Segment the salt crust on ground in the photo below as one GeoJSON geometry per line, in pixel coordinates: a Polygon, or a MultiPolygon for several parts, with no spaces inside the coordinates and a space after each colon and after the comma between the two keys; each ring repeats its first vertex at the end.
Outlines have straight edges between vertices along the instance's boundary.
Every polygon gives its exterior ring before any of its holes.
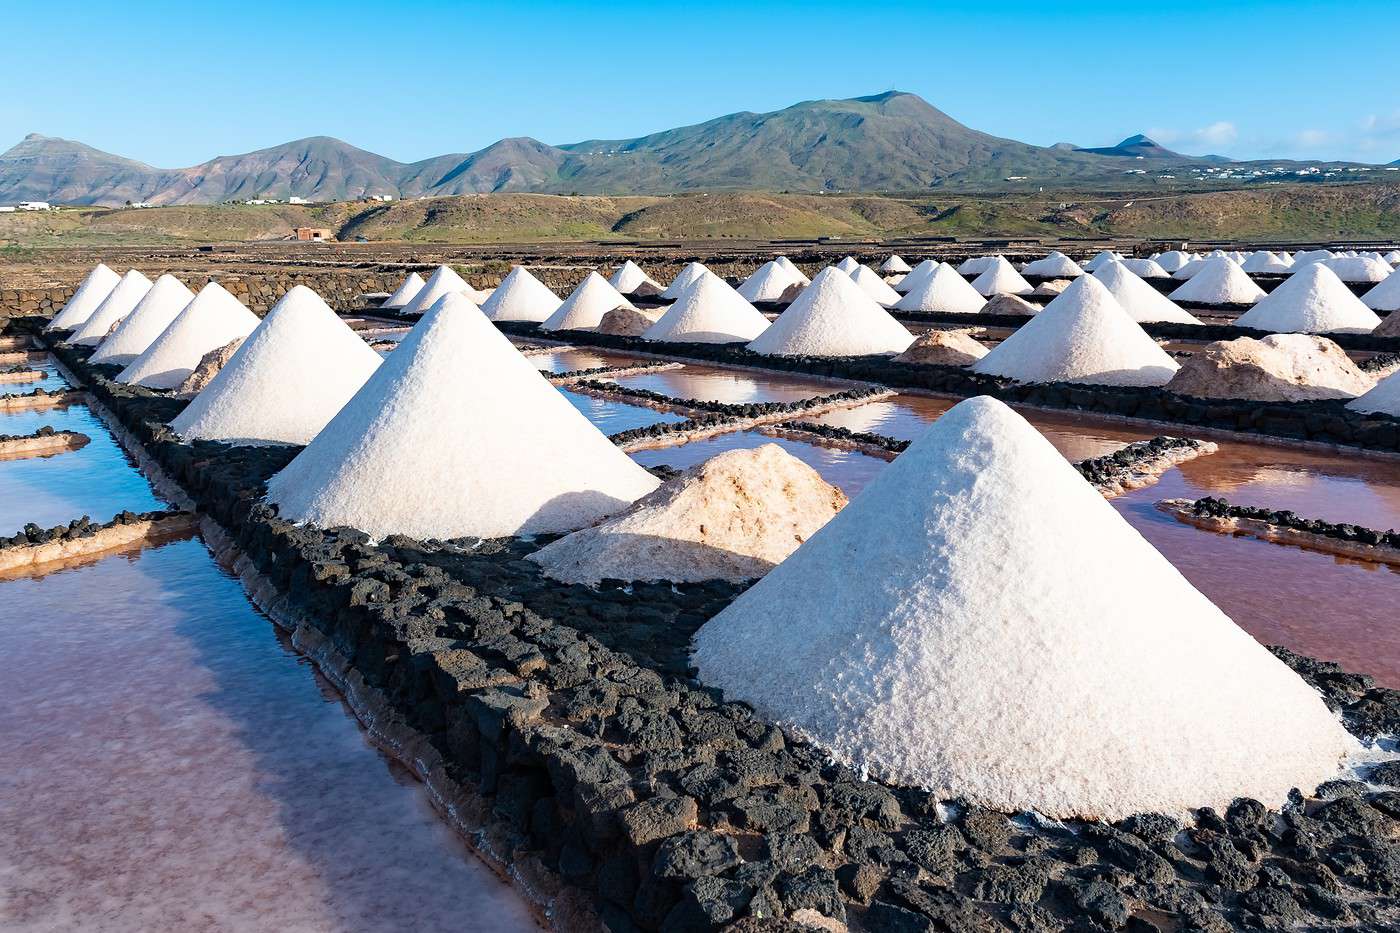
{"type": "Polygon", "coordinates": [[[750,449],[726,451],[668,481],[618,515],[567,536],[529,556],[549,577],[571,583],[597,584],[604,579],[688,582],[721,579],[737,582],[763,576],[847,504],[845,495],[805,464],[773,443],[750,449]]]}
{"type": "Polygon", "coordinates": [[[712,273],[707,272],[695,280],[654,324],[641,335],[647,340],[670,342],[719,343],[746,342],[753,340],[770,326],[767,319],[726,282],[712,273]]]}
{"type": "Polygon", "coordinates": [[[710,271],[701,263],[692,261],[683,268],[659,297],[665,300],[675,300],[679,298],[682,292],[702,274],[710,271]]]}
{"type": "Polygon", "coordinates": [[[913,341],[913,336],[883,308],[866,294],[848,275],[833,267],[828,267],[820,272],[792,304],[760,335],[747,345],[749,350],[766,355],[798,355],[831,356],[884,354],[896,354],[904,351],[913,341]]]}
{"type": "Polygon", "coordinates": [[[1070,382],[1112,385],[1158,386],[1168,382],[1179,366],[1154,342],[1117,302],[1102,283],[1090,275],[1079,279],[972,367],[974,372],[1002,376],[1028,383],[1070,382]]]}
{"type": "Polygon", "coordinates": [[[117,381],[157,389],[171,389],[181,385],[199,364],[206,354],[250,334],[261,323],[256,316],[216,282],[208,282],[151,345],[118,375],[117,381]]]}
{"type": "Polygon", "coordinates": [[[990,265],[971,282],[972,287],[985,297],[990,297],[1000,294],[1010,294],[1027,295],[1032,293],[1034,289],[1009,262],[1000,256],[993,258],[990,265]]]}
{"type": "Polygon", "coordinates": [[[774,259],[763,264],[741,284],[737,291],[746,300],[752,302],[766,301],[771,302],[780,300],[789,286],[803,283],[791,270],[774,259]]]}
{"type": "Polygon", "coordinates": [[[573,291],[540,326],[543,331],[596,329],[605,313],[616,308],[634,308],[633,304],[596,272],[591,271],[573,291]]]}
{"type": "Polygon", "coordinates": [[[1076,278],[1085,273],[1083,269],[1063,252],[1055,251],[1044,257],[1030,262],[1021,270],[1023,274],[1047,278],[1056,277],[1076,278]]]}
{"type": "Polygon", "coordinates": [[[111,292],[122,278],[104,264],[99,263],[84,279],[57,315],[50,321],[45,330],[75,329],[85,321],[111,292]]]}
{"type": "Polygon", "coordinates": [[[311,289],[297,285],[282,297],[213,380],[170,425],[177,435],[186,440],[204,439],[247,444],[269,443],[308,444],[380,365],[381,357],[359,337],[311,289]]]}
{"type": "Polygon", "coordinates": [[[1182,285],[1173,291],[1168,297],[1174,301],[1187,301],[1204,304],[1253,304],[1265,296],[1264,291],[1249,278],[1232,259],[1225,257],[1215,257],[1204,261],[1197,271],[1182,285]]]}
{"type": "Polygon", "coordinates": [[[989,351],[966,330],[932,330],[917,337],[908,349],[895,358],[895,362],[931,365],[950,365],[963,366],[968,365],[985,356],[989,351]]]}
{"type": "Polygon", "coordinates": [[[1351,291],[1325,263],[1312,263],[1286,280],[1235,321],[1237,326],[1281,333],[1371,333],[1382,320],[1351,291]]]}
{"type": "Polygon", "coordinates": [[[1109,291],[1134,320],[1140,323],[1165,321],[1192,324],[1201,324],[1199,320],[1181,308],[1160,292],[1139,277],[1123,261],[1113,260],[1100,266],[1093,274],[1109,291]]]}
{"type": "Polygon", "coordinates": [[[1362,302],[1374,311],[1393,311],[1400,310],[1400,271],[1396,271],[1380,283],[1371,288],[1362,298],[1362,302]]]}
{"type": "Polygon", "coordinates": [[[417,294],[403,308],[401,313],[405,315],[417,314],[421,315],[425,313],[445,294],[456,293],[464,295],[474,302],[478,302],[480,298],[477,294],[461,276],[448,266],[442,264],[431,274],[417,294]]]}
{"type": "Polygon", "coordinates": [[[128,364],[149,347],[196,296],[174,276],[165,274],[160,276],[129,314],[125,316],[112,332],[98,344],[89,360],[94,363],[128,364]]]}
{"type": "Polygon", "coordinates": [[[785,255],[780,255],[774,261],[795,275],[800,283],[804,285],[809,284],[811,279],[807,276],[785,255]]]}
{"type": "Polygon", "coordinates": [[[575,530],[617,512],[657,487],[659,481],[616,447],[564,398],[483,314],[470,307],[432,309],[309,446],[268,483],[268,497],[285,517],[326,527],[348,524],[378,538],[395,532],[421,538],[486,537],[575,530]]]}
{"type": "Polygon", "coordinates": [[[923,285],[941,263],[935,261],[931,259],[925,259],[916,265],[913,270],[892,286],[899,294],[907,294],[923,285]]]}
{"type": "Polygon", "coordinates": [[[425,285],[423,278],[416,272],[411,272],[397,288],[380,306],[385,309],[398,309],[407,306],[425,285]]]}
{"type": "Polygon", "coordinates": [[[1355,411],[1369,413],[1379,413],[1400,417],[1400,372],[1394,372],[1384,378],[1369,391],[1348,403],[1346,407],[1355,411]]]}
{"type": "Polygon", "coordinates": [[[878,303],[885,307],[890,307],[896,304],[900,299],[900,295],[873,270],[864,265],[859,265],[848,273],[857,285],[878,303]]]}
{"type": "Polygon", "coordinates": [[[82,324],[75,326],[67,341],[71,344],[93,346],[105,338],[115,324],[124,318],[139,302],[152,285],[149,279],[137,270],[133,269],[127,272],[108,295],[82,324]]]}
{"type": "Polygon", "coordinates": [[[481,305],[481,310],[491,321],[508,321],[544,322],[558,309],[562,302],[556,294],[537,279],[524,266],[515,266],[507,275],[501,283],[481,305]]]}
{"type": "Polygon", "coordinates": [[[920,276],[921,280],[913,290],[909,291],[896,303],[895,308],[903,311],[975,314],[980,312],[987,300],[952,267],[946,263],[938,263],[930,274],[920,276]]]}
{"type": "Polygon", "coordinates": [[[1211,343],[1187,358],[1167,386],[1168,391],[1198,397],[1290,402],[1321,399],[1352,398],[1371,389],[1375,379],[1359,369],[1339,346],[1327,339],[1303,334],[1273,334],[1262,339],[1242,338],[1211,343]]]}
{"type": "Polygon", "coordinates": [[[702,681],[805,734],[839,760],[885,780],[1007,812],[1032,810],[1057,818],[1115,819],[1142,812],[1177,813],[1249,796],[1277,807],[1295,785],[1311,792],[1357,745],[1312,689],[1210,603],[1025,421],[1000,402],[983,396],[957,404],[876,477],[856,499],[793,554],[697,632],[693,658],[702,681]]]}
{"type": "Polygon", "coordinates": [[[911,268],[905,260],[897,254],[892,254],[879,268],[882,273],[890,274],[907,273],[911,271],[911,268]]]}
{"type": "Polygon", "coordinates": [[[661,286],[648,275],[632,260],[628,259],[612,275],[608,277],[607,281],[622,294],[629,294],[644,284],[649,284],[660,290],[661,286]]]}

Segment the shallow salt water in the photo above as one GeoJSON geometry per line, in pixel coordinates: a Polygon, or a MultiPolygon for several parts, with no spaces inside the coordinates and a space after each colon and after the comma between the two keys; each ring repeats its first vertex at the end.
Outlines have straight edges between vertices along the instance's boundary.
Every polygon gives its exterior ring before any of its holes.
{"type": "MultiPolygon", "coordinates": [[[[31,392],[37,389],[43,389],[47,391],[55,391],[67,388],[68,384],[58,372],[57,368],[51,360],[13,364],[28,369],[38,370],[46,374],[42,380],[27,382],[0,382],[0,394],[23,394],[31,392]]],[[[0,368],[8,369],[13,367],[8,365],[0,368]]]]}
{"type": "Polygon", "coordinates": [[[850,383],[841,383],[692,364],[687,364],[682,368],[626,377],[615,380],[620,386],[657,392],[674,398],[737,404],[792,401],[832,394],[849,387],[850,383]]]}
{"type": "Polygon", "coordinates": [[[655,410],[645,407],[599,398],[583,393],[560,389],[562,393],[569,402],[605,434],[611,434],[626,430],[663,423],[674,423],[685,420],[684,416],[655,410]]]}
{"type": "Polygon", "coordinates": [[[618,367],[644,364],[648,361],[635,357],[602,351],[580,350],[571,349],[531,354],[527,357],[538,369],[550,373],[562,373],[602,367],[618,367]]]}

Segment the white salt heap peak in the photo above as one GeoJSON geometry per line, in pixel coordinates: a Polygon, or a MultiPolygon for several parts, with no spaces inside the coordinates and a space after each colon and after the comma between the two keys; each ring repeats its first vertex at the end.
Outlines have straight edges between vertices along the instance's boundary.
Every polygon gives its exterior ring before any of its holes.
{"type": "Polygon", "coordinates": [[[922,286],[938,267],[942,264],[931,259],[924,259],[898,282],[892,286],[899,294],[908,294],[922,286]]]}
{"type": "Polygon", "coordinates": [[[442,264],[431,274],[422,287],[402,309],[401,313],[405,315],[423,315],[444,295],[450,293],[463,294],[475,303],[479,303],[481,298],[457,272],[448,266],[442,264]]]}
{"type": "Polygon", "coordinates": [[[1105,286],[1091,275],[1076,280],[1069,288],[971,367],[972,371],[1032,383],[1067,382],[1114,385],[1159,386],[1169,381],[1179,365],[1151,339],[1117,302],[1105,286]]]}
{"type": "Polygon", "coordinates": [[[1110,292],[1132,319],[1140,323],[1162,321],[1193,324],[1201,324],[1199,320],[1182,309],[1160,292],[1137,276],[1123,261],[1115,260],[1102,265],[1093,274],[1110,292]]]}
{"type": "Polygon", "coordinates": [[[895,308],[902,311],[975,314],[980,312],[986,300],[952,267],[946,263],[938,263],[930,274],[922,277],[922,283],[900,299],[895,308]]]}
{"type": "Polygon", "coordinates": [[[1337,257],[1324,261],[1320,264],[1332,270],[1342,282],[1355,283],[1378,283],[1388,277],[1393,271],[1388,263],[1378,258],[1359,256],[1353,257],[1337,257]]]}
{"type": "Polygon", "coordinates": [[[1336,255],[1333,251],[1325,249],[1301,251],[1293,257],[1294,261],[1291,268],[1295,272],[1300,271],[1307,265],[1331,259],[1336,255]]]}
{"type": "Polygon", "coordinates": [[[1008,261],[999,255],[992,258],[989,264],[971,283],[973,288],[987,298],[1000,294],[1028,295],[1035,290],[1008,261]]]}
{"type": "Polygon", "coordinates": [[[166,274],[160,276],[133,309],[97,347],[90,358],[90,362],[126,365],[147,349],[194,298],[194,294],[174,276],[166,274]]]}
{"type": "Polygon", "coordinates": [[[907,262],[898,255],[894,254],[889,257],[880,267],[880,271],[887,274],[908,273],[911,269],[907,262]]]}
{"type": "Polygon", "coordinates": [[[596,272],[591,271],[574,290],[540,326],[542,330],[550,331],[563,330],[584,330],[596,328],[606,313],[620,307],[636,310],[631,302],[627,299],[596,272]]]}
{"type": "Polygon", "coordinates": [[[834,267],[849,275],[853,273],[860,264],[853,257],[848,255],[837,263],[834,267]]]}
{"type": "Polygon", "coordinates": [[[1024,275],[1051,278],[1076,278],[1083,274],[1084,270],[1063,252],[1055,251],[1042,258],[1031,261],[1021,270],[1024,275]]]}
{"type": "Polygon", "coordinates": [[[1292,266],[1292,262],[1266,250],[1253,252],[1241,265],[1242,270],[1248,273],[1271,274],[1276,275],[1288,273],[1292,266]]]}
{"type": "Polygon", "coordinates": [[[660,291],[662,286],[647,275],[636,263],[628,259],[606,280],[622,294],[631,294],[644,284],[648,284],[660,291]]]}
{"type": "Polygon", "coordinates": [[[1103,265],[1109,262],[1123,258],[1117,253],[1112,251],[1102,250],[1084,265],[1085,272],[1095,272],[1103,265]]]}
{"type": "Polygon", "coordinates": [[[466,305],[462,311],[443,307],[431,310],[316,438],[268,484],[268,501],[278,505],[281,516],[322,526],[349,525],[378,538],[395,533],[421,538],[489,537],[574,530],[615,513],[656,488],[659,482],[591,425],[482,314],[466,305]]]}
{"type": "Polygon", "coordinates": [[[859,265],[848,273],[857,285],[878,303],[885,307],[890,307],[896,304],[900,299],[900,295],[884,281],[875,271],[864,265],[859,265]]]}
{"type": "Polygon", "coordinates": [[[1002,257],[998,256],[983,256],[970,258],[961,263],[956,269],[962,276],[979,275],[1002,257]]]}
{"type": "Polygon", "coordinates": [[[750,342],[770,326],[766,318],[727,283],[712,273],[706,272],[688,287],[660,319],[642,334],[643,339],[655,341],[713,343],[750,342]]]}
{"type": "Polygon", "coordinates": [[[802,293],[767,330],[748,345],[748,350],[767,355],[803,355],[826,356],[896,354],[904,351],[913,341],[913,336],[860,288],[848,275],[832,266],[820,272],[802,293]]]}
{"type": "Polygon", "coordinates": [[[1235,321],[1236,326],[1280,333],[1370,333],[1382,320],[1346,287],[1325,262],[1311,263],[1281,284],[1235,321]]]}
{"type": "Polygon", "coordinates": [[[1169,278],[1170,274],[1153,259],[1125,258],[1114,260],[1141,278],[1169,278]]]}
{"type": "Polygon", "coordinates": [[[955,405],[803,546],[696,632],[693,659],[702,681],[805,735],[841,762],[889,783],[922,787],[938,799],[959,798],[1003,812],[1035,811],[1053,818],[1116,819],[1143,812],[1179,813],[1202,805],[1222,809],[1241,796],[1280,806],[1294,786],[1310,792],[1359,747],[1311,688],[1190,585],[1034,428],[1000,402],[982,396],[955,405]]]}
{"type": "Polygon", "coordinates": [[[1207,260],[1200,258],[1192,257],[1172,274],[1172,278],[1181,281],[1187,281],[1204,268],[1207,260]]]}
{"type": "Polygon", "coordinates": [[[515,266],[501,283],[481,305],[481,310],[492,321],[513,321],[544,322],[560,307],[561,301],[557,295],[537,279],[524,266],[515,266]]]}
{"type": "Polygon", "coordinates": [[[1190,261],[1190,255],[1180,250],[1172,250],[1153,258],[1169,274],[1175,273],[1190,261]]]}
{"type": "Polygon", "coordinates": [[[762,265],[742,283],[737,292],[746,300],[752,302],[769,302],[778,301],[791,286],[805,284],[789,268],[784,266],[776,260],[772,260],[762,265]]]}
{"type": "Polygon", "coordinates": [[[380,308],[389,309],[400,309],[408,305],[424,287],[425,283],[421,276],[416,272],[411,272],[398,287],[382,304],[380,308]]]}
{"type": "Polygon", "coordinates": [[[107,296],[81,324],[75,325],[67,341],[71,344],[93,346],[105,339],[112,327],[126,317],[151,287],[151,281],[136,269],[127,272],[107,296]]]}
{"type": "Polygon", "coordinates": [[[1169,297],[1175,301],[1186,301],[1209,305],[1236,304],[1253,304],[1265,296],[1264,291],[1248,277],[1234,260],[1223,256],[1205,260],[1189,280],[1172,292],[1169,297]]]}
{"type": "Polygon", "coordinates": [[[121,280],[120,276],[104,264],[99,263],[84,279],[56,316],[45,327],[46,331],[74,329],[84,323],[121,280]]]}
{"type": "Polygon", "coordinates": [[[359,337],[311,289],[298,285],[285,294],[214,378],[170,425],[177,435],[188,441],[200,439],[250,444],[270,443],[308,444],[379,366],[382,358],[359,337]]]}
{"type": "Polygon", "coordinates": [[[128,365],[116,378],[119,382],[157,389],[172,389],[180,386],[199,364],[204,355],[250,334],[260,323],[259,319],[216,282],[209,282],[145,351],[128,365]]]}
{"type": "Polygon", "coordinates": [[[1383,255],[1382,258],[1393,266],[1400,266],[1400,249],[1393,249],[1383,255]]]}
{"type": "Polygon", "coordinates": [[[810,284],[811,279],[807,276],[785,255],[780,255],[774,261],[781,266],[794,274],[803,285],[810,284]]]}
{"type": "Polygon", "coordinates": [[[550,577],[572,583],[597,584],[606,579],[688,582],[717,579],[737,582],[762,576],[783,560],[846,504],[845,495],[775,443],[754,448],[726,451],[671,480],[618,515],[562,538],[530,556],[550,577]]]}
{"type": "Polygon", "coordinates": [[[1385,377],[1371,390],[1347,403],[1347,408],[1359,412],[1384,414],[1400,418],[1400,370],[1385,377]]]}
{"type": "Polygon", "coordinates": [[[674,300],[680,297],[681,293],[701,275],[710,271],[701,262],[693,261],[685,266],[659,297],[665,300],[674,300]]]}
{"type": "Polygon", "coordinates": [[[1362,298],[1362,302],[1368,307],[1376,311],[1393,311],[1400,310],[1400,270],[1397,270],[1380,283],[1369,290],[1362,298]]]}

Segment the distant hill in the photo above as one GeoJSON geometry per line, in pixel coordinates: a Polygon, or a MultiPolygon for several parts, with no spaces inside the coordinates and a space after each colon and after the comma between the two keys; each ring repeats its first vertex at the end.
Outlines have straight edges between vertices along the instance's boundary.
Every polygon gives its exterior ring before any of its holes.
{"type": "Polygon", "coordinates": [[[965,126],[913,94],[894,91],[855,99],[806,101],[769,114],[744,112],[632,139],[593,140],[555,147],[527,137],[504,139],[476,152],[444,155],[404,164],[326,136],[312,137],[240,155],[220,156],[188,169],[160,169],[73,142],[32,134],[0,156],[0,204],[28,200],[116,206],[132,200],[171,205],[296,196],[317,202],[378,196],[409,197],[508,192],[656,195],[691,191],[916,192],[937,189],[993,190],[1041,185],[1070,188],[1114,185],[1125,175],[1124,158],[1149,160],[1162,172],[1220,161],[1219,157],[1191,157],[1170,151],[1144,136],[1133,136],[1113,148],[1077,148],[1069,144],[1042,147],[989,135],[965,126]]]}

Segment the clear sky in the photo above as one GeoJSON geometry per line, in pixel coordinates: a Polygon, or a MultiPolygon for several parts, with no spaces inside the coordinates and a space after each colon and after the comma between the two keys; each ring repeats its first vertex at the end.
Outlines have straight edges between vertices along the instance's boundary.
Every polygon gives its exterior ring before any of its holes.
{"type": "Polygon", "coordinates": [[[0,66],[0,151],[30,132],[69,138],[162,167],[178,167],[313,135],[331,135],[401,161],[478,149],[504,136],[529,135],[550,143],[635,136],[740,110],[770,111],[803,99],[861,96],[894,88],[914,92],[973,128],[1038,144],[1108,145],[1141,131],[1180,151],[1248,157],[1344,158],[1385,163],[1400,157],[1400,0],[1231,2],[763,3],[476,3],[295,0],[191,3],[0,0],[6,39],[0,66]]]}

